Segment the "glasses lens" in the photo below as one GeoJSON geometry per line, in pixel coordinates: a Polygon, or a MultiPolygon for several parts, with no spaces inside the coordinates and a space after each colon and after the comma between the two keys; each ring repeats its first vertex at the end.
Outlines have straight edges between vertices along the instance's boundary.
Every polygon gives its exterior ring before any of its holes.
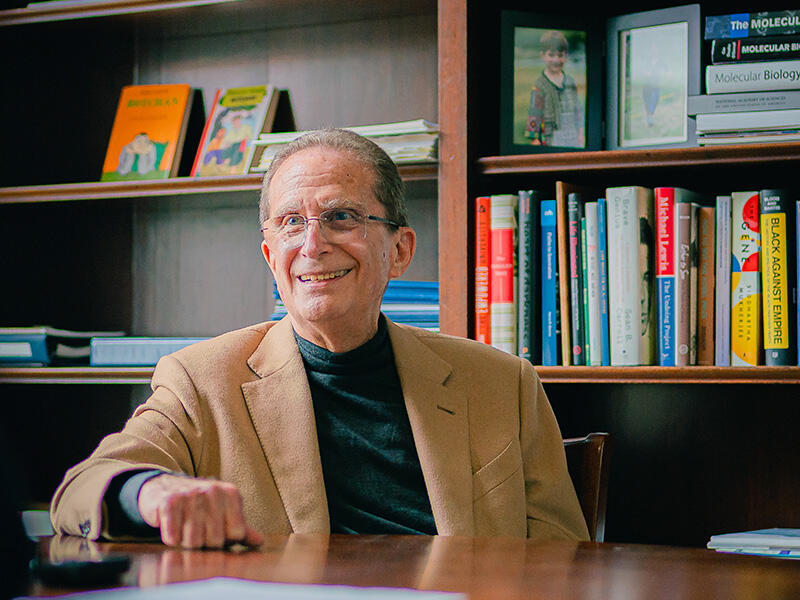
{"type": "Polygon", "coordinates": [[[335,210],[326,211],[321,214],[319,220],[325,229],[331,232],[349,232],[356,228],[364,219],[356,212],[348,209],[333,209],[335,210]]]}

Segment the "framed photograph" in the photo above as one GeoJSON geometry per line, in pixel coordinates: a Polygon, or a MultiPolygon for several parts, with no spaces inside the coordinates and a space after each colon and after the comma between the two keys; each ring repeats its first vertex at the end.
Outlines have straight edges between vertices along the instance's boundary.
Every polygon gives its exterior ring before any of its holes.
{"type": "Polygon", "coordinates": [[[602,148],[603,50],[603,31],[590,21],[583,21],[573,15],[540,14],[516,11],[503,11],[501,15],[500,154],[514,154],[598,150],[602,148]]]}
{"type": "Polygon", "coordinates": [[[609,19],[607,30],[607,69],[606,144],[607,149],[690,146],[696,145],[695,123],[687,114],[688,96],[700,94],[700,4],[690,5],[631,14],[609,19]]]}

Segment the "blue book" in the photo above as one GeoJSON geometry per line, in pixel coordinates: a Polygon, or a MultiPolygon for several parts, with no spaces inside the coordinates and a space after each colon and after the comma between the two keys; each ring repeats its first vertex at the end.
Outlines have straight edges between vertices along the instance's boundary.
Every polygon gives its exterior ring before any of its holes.
{"type": "Polygon", "coordinates": [[[610,366],[610,353],[608,295],[608,270],[607,223],[606,202],[605,198],[599,198],[597,210],[598,257],[600,314],[601,320],[601,366],[610,366]]]}
{"type": "Polygon", "coordinates": [[[560,352],[558,330],[558,280],[556,222],[556,200],[543,200],[540,205],[541,251],[541,288],[542,298],[541,305],[542,357],[542,366],[557,366],[560,352]]]}
{"type": "Polygon", "coordinates": [[[90,366],[154,366],[161,357],[177,351],[186,346],[208,338],[149,337],[116,337],[112,338],[96,337],[91,339],[90,346],[90,366]]]}

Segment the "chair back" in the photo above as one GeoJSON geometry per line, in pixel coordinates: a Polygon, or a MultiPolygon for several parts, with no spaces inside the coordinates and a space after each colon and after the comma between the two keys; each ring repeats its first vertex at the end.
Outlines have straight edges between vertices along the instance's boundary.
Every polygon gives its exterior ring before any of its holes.
{"type": "Polygon", "coordinates": [[[611,440],[610,434],[597,432],[582,438],[568,438],[563,440],[569,473],[574,485],[583,514],[584,515],[592,541],[604,541],[607,494],[611,440]]]}

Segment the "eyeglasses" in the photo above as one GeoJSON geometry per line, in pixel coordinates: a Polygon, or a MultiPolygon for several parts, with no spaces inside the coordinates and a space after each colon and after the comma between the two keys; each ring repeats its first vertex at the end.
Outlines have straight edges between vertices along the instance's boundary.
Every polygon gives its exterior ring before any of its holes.
{"type": "Polygon", "coordinates": [[[266,232],[267,237],[280,243],[284,248],[289,249],[300,247],[304,243],[309,222],[314,221],[318,222],[322,236],[330,243],[340,243],[348,241],[363,231],[363,238],[367,237],[367,224],[371,222],[379,222],[399,229],[399,224],[391,220],[372,215],[363,215],[352,209],[338,208],[324,211],[317,217],[306,217],[300,214],[292,213],[268,219],[266,226],[261,228],[261,232],[266,232]]]}

